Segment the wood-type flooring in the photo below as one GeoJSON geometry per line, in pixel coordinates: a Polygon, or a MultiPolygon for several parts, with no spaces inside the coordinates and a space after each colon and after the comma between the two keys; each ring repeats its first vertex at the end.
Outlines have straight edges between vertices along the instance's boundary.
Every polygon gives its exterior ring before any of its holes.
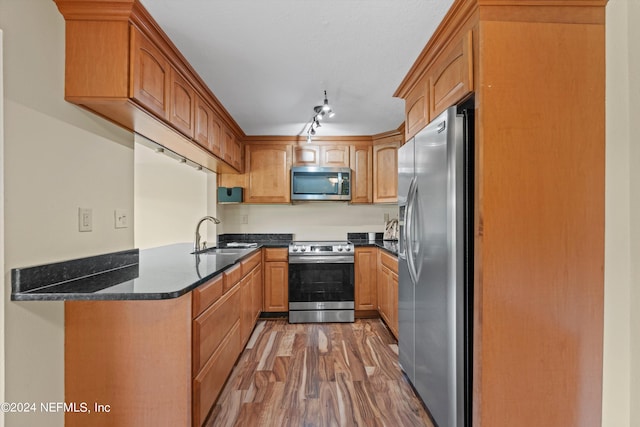
{"type": "Polygon", "coordinates": [[[360,319],[353,323],[290,324],[285,319],[259,321],[205,426],[279,427],[284,426],[323,427],[328,426],[403,426],[433,426],[420,402],[403,375],[398,364],[397,344],[380,319],[360,319]]]}

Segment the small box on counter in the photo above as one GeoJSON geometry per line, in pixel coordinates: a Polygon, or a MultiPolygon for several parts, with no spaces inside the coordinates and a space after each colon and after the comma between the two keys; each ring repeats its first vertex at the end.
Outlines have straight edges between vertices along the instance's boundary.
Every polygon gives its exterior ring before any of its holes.
{"type": "Polygon", "coordinates": [[[218,187],[217,194],[217,203],[242,203],[243,193],[243,187],[234,187],[230,188],[226,187],[218,187]]]}

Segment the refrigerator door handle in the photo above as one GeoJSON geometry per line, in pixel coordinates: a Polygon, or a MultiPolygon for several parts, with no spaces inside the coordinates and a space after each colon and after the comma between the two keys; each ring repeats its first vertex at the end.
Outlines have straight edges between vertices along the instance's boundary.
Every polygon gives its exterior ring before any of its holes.
{"type": "Polygon", "coordinates": [[[415,198],[417,193],[417,179],[415,176],[410,183],[404,220],[405,224],[405,250],[408,266],[409,274],[414,285],[417,285],[418,279],[416,269],[415,267],[414,252],[412,244],[414,231],[412,222],[415,198]]]}

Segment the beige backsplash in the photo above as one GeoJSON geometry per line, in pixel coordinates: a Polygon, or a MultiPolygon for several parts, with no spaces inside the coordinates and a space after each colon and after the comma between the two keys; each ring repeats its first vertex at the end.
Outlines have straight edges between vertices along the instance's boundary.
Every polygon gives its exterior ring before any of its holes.
{"type": "Polygon", "coordinates": [[[293,233],[296,240],[345,240],[348,232],[384,232],[385,213],[391,218],[397,218],[397,205],[351,205],[344,202],[307,202],[293,205],[252,205],[248,204],[230,205],[218,205],[218,214],[222,222],[218,227],[218,233],[293,233]],[[246,217],[246,224],[242,222],[246,217]]]}

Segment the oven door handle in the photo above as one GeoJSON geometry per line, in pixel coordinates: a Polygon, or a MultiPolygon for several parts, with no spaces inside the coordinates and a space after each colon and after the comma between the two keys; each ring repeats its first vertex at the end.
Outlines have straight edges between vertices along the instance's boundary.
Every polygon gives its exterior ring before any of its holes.
{"type": "Polygon", "coordinates": [[[289,256],[289,264],[354,264],[354,257],[351,255],[346,255],[344,256],[305,256],[299,257],[289,256]]]}

